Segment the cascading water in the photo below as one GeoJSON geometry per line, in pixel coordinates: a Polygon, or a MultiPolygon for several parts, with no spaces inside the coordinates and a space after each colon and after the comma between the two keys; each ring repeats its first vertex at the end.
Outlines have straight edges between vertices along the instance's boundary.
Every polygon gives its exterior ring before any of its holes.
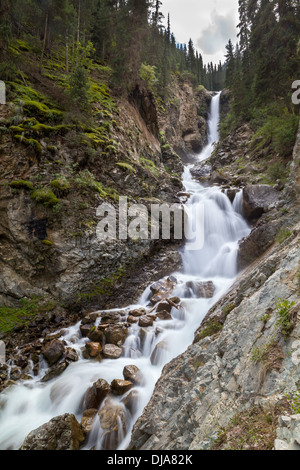
{"type": "MultiPolygon", "coordinates": [[[[96,449],[111,448],[126,449],[129,442],[132,427],[151,398],[155,385],[165,364],[186,350],[193,340],[195,331],[212,305],[227,291],[237,275],[236,264],[238,241],[249,233],[249,229],[241,215],[241,192],[236,197],[232,205],[226,195],[218,187],[204,187],[193,180],[190,170],[192,166],[186,166],[183,176],[183,181],[186,191],[191,195],[186,207],[189,225],[195,225],[195,207],[201,205],[203,214],[203,240],[191,250],[187,244],[182,253],[183,273],[172,273],[177,282],[171,295],[181,298],[181,306],[177,310],[174,306],[171,311],[172,318],[168,320],[156,320],[152,327],[141,329],[137,324],[133,324],[123,347],[123,355],[118,359],[106,359],[101,362],[85,359],[82,352],[88,340],[80,335],[80,322],[66,331],[61,339],[78,352],[79,360],[73,363],[57,378],[43,384],[41,379],[46,373],[45,364],[41,364],[39,375],[27,381],[6,390],[0,395],[0,449],[18,449],[29,432],[57,416],[67,413],[72,413],[81,421],[83,409],[83,398],[88,388],[101,377],[110,383],[115,379],[122,379],[124,366],[136,365],[143,374],[143,383],[134,387],[136,394],[134,407],[129,410],[125,406],[126,395],[110,397],[111,406],[121,410],[117,418],[117,435],[114,435],[114,442],[109,442],[102,429],[99,418],[96,417],[84,449],[96,449]],[[208,281],[215,288],[211,298],[201,298],[193,292],[192,286],[208,281]]],[[[210,156],[218,137],[220,92],[212,100],[209,124],[208,144],[198,157],[198,161],[206,160],[210,156]]],[[[150,290],[148,286],[137,305],[123,308],[125,314],[135,308],[143,307],[149,310],[150,290]]]]}

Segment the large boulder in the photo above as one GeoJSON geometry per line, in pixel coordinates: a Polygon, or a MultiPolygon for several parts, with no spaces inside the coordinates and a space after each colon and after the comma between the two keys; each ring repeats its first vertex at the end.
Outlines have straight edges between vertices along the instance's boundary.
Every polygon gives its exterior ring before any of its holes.
{"type": "Polygon", "coordinates": [[[153,317],[152,317],[148,315],[144,315],[140,317],[138,323],[140,327],[148,327],[152,326],[154,321],[153,317]]]}
{"type": "Polygon", "coordinates": [[[90,330],[87,336],[90,341],[95,342],[102,343],[104,338],[103,331],[102,329],[95,326],[93,326],[90,330]]]}
{"type": "Polygon", "coordinates": [[[100,379],[94,383],[93,384],[87,391],[84,398],[84,403],[85,409],[99,409],[100,406],[110,391],[110,386],[107,381],[103,379],[100,379]]]}
{"type": "Polygon", "coordinates": [[[79,450],[80,446],[84,441],[85,437],[81,427],[76,418],[73,414],[66,414],[54,418],[30,433],[26,438],[20,449],[21,450],[45,450],[49,451],[58,450],[79,450]]]}
{"type": "Polygon", "coordinates": [[[186,134],[183,138],[183,139],[187,146],[189,148],[194,152],[199,154],[203,147],[203,139],[199,132],[193,132],[186,134]]]}
{"type": "Polygon", "coordinates": [[[121,357],[122,353],[122,349],[119,347],[115,345],[111,344],[106,344],[103,349],[103,356],[108,359],[117,359],[121,357]]]}
{"type": "Polygon", "coordinates": [[[101,409],[98,414],[100,422],[101,427],[103,431],[102,442],[102,447],[106,450],[116,450],[120,442],[120,441],[125,434],[127,429],[126,424],[126,413],[122,405],[116,402],[110,398],[106,398],[104,405],[101,409]]]}
{"type": "Polygon", "coordinates": [[[212,172],[212,166],[208,163],[206,161],[196,164],[192,167],[191,172],[192,176],[198,180],[198,181],[203,182],[209,180],[212,172]]]}
{"type": "Polygon", "coordinates": [[[46,374],[41,378],[41,382],[46,383],[44,382],[48,382],[52,380],[63,373],[68,366],[68,364],[66,361],[62,361],[62,362],[52,365],[46,374]]]}
{"type": "Polygon", "coordinates": [[[251,232],[249,236],[245,238],[240,241],[239,246],[237,258],[237,262],[238,270],[240,271],[244,269],[261,256],[272,246],[275,241],[278,231],[280,227],[280,222],[277,220],[272,220],[274,221],[265,222],[260,225],[256,226],[251,232]]]}
{"type": "Polygon", "coordinates": [[[124,367],[123,372],[124,379],[130,381],[134,384],[139,385],[141,385],[143,381],[143,378],[140,370],[137,366],[133,365],[129,365],[124,367]]]}
{"type": "Polygon", "coordinates": [[[186,282],[187,294],[190,293],[198,298],[212,298],[214,295],[215,291],[215,287],[212,281],[203,282],[201,281],[190,281],[186,282]]]}
{"type": "Polygon", "coordinates": [[[171,313],[172,308],[172,304],[166,300],[167,301],[160,302],[157,306],[155,310],[157,314],[158,313],[162,311],[168,311],[166,312],[171,313]]]}
{"type": "Polygon", "coordinates": [[[87,337],[89,334],[93,326],[92,324],[84,324],[80,325],[80,330],[82,337],[87,337]]]}
{"type": "Polygon", "coordinates": [[[135,414],[138,408],[139,402],[139,392],[136,390],[131,390],[122,400],[122,402],[126,408],[132,415],[135,414]]]}
{"type": "Polygon", "coordinates": [[[108,312],[104,312],[101,317],[101,323],[104,324],[115,324],[120,322],[122,318],[123,314],[122,316],[121,312],[115,311],[110,311],[108,312]]]}
{"type": "Polygon", "coordinates": [[[102,350],[102,347],[100,343],[98,342],[90,342],[85,345],[89,357],[94,358],[98,357],[102,350]]]}
{"type": "Polygon", "coordinates": [[[176,277],[170,276],[165,279],[159,281],[155,283],[150,286],[150,289],[153,295],[152,296],[150,300],[153,305],[166,299],[170,297],[177,283],[176,277]]]}
{"type": "Polygon", "coordinates": [[[146,309],[142,308],[137,308],[139,309],[136,309],[129,311],[128,315],[131,316],[135,317],[139,317],[145,315],[146,313],[146,309]]]}
{"type": "Polygon", "coordinates": [[[280,196],[279,192],[271,186],[267,185],[257,184],[259,185],[248,185],[244,188],[243,193],[243,213],[245,218],[249,221],[257,220],[261,217],[263,213],[267,212],[273,208],[278,201],[280,196]]]}
{"type": "Polygon", "coordinates": [[[90,433],[93,427],[94,421],[95,418],[98,412],[98,410],[96,409],[89,409],[84,411],[83,416],[81,420],[81,427],[83,431],[86,435],[90,433]]]}
{"type": "Polygon", "coordinates": [[[128,328],[124,325],[110,325],[105,331],[105,335],[106,341],[107,343],[112,344],[119,346],[119,347],[123,345],[128,335],[128,328]]]}
{"type": "Polygon", "coordinates": [[[133,388],[133,384],[132,382],[128,380],[114,379],[111,384],[111,387],[113,394],[118,395],[123,395],[127,392],[132,388],[133,388]]]}
{"type": "Polygon", "coordinates": [[[172,320],[172,316],[168,311],[164,310],[160,310],[160,311],[156,313],[156,317],[160,320],[172,320]]]}
{"type": "Polygon", "coordinates": [[[64,353],[65,349],[64,343],[61,341],[57,339],[53,339],[53,340],[49,342],[44,345],[41,351],[44,357],[50,366],[51,366],[59,361],[62,357],[64,353]]]}
{"type": "Polygon", "coordinates": [[[139,319],[138,321],[138,317],[136,317],[129,315],[127,319],[127,321],[129,324],[133,324],[138,323],[139,319]]]}

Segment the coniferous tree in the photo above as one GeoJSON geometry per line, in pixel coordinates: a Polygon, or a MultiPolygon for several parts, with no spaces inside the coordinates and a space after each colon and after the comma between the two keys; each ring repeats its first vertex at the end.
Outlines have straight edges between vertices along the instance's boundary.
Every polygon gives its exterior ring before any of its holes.
{"type": "Polygon", "coordinates": [[[233,82],[235,66],[234,55],[233,45],[231,40],[229,40],[227,45],[226,46],[226,50],[227,52],[225,58],[226,56],[226,63],[225,61],[226,67],[226,78],[225,82],[227,87],[231,87],[233,82]]]}
{"type": "Polygon", "coordinates": [[[81,64],[88,50],[101,64],[111,67],[113,84],[123,91],[129,91],[139,79],[139,72],[142,65],[151,67],[155,71],[157,79],[156,91],[165,98],[172,73],[181,73],[190,78],[194,85],[202,84],[209,87],[218,88],[223,86],[220,79],[222,75],[216,66],[209,65],[209,78],[207,74],[208,68],[204,66],[201,53],[195,50],[192,40],[183,45],[178,45],[171,29],[170,15],[168,15],[165,28],[162,23],[161,0],[0,0],[0,40],[1,44],[0,55],[1,67],[9,63],[9,43],[16,38],[26,37],[40,54],[39,67],[41,73],[45,72],[45,65],[49,66],[52,56],[59,55],[60,58],[65,55],[65,72],[72,75],[81,64]]]}

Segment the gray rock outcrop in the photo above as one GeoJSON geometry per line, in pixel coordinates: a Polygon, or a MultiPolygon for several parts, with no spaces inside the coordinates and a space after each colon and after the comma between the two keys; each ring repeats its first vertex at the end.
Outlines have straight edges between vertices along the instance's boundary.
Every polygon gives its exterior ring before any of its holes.
{"type": "MultiPolygon", "coordinates": [[[[289,203],[290,214],[286,220],[291,224],[293,235],[283,243],[271,243],[268,249],[252,259],[252,264],[240,275],[231,289],[208,313],[195,335],[195,341],[185,352],[165,366],[161,377],[157,383],[152,398],[134,427],[129,449],[156,450],[198,450],[211,449],[220,437],[220,429],[225,429],[239,414],[259,408],[263,413],[272,415],[274,409],[284,402],[286,411],[292,406],[287,396],[291,390],[297,390],[299,384],[300,362],[299,268],[300,248],[299,197],[300,193],[299,176],[299,133],[294,153],[291,174],[284,191],[284,196],[289,203]]],[[[293,419],[281,418],[279,430],[273,437],[273,448],[298,447],[298,423],[293,419]]]]}
{"type": "Polygon", "coordinates": [[[34,450],[38,451],[43,450],[51,451],[56,450],[78,450],[85,437],[79,424],[74,415],[70,414],[66,414],[54,418],[30,433],[25,440],[20,450],[34,450]]]}
{"type": "Polygon", "coordinates": [[[287,416],[281,416],[279,420],[279,427],[277,428],[276,439],[274,443],[274,450],[281,450],[285,451],[296,450],[300,450],[300,416],[298,413],[297,415],[287,416]]]}

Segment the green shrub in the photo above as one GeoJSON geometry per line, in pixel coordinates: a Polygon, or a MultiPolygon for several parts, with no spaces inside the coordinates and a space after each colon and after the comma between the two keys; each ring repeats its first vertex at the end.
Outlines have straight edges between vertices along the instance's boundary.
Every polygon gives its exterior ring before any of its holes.
{"type": "Polygon", "coordinates": [[[259,347],[253,347],[251,355],[250,360],[256,364],[261,362],[265,362],[268,358],[269,354],[271,350],[276,344],[274,339],[271,339],[270,341],[263,344],[259,347]]]}
{"type": "Polygon", "coordinates": [[[293,322],[291,316],[291,312],[292,308],[295,304],[295,302],[291,302],[287,300],[276,299],[275,303],[277,314],[277,319],[276,324],[280,329],[284,337],[284,339],[287,339],[293,329],[293,322]]]}
{"type": "Polygon", "coordinates": [[[270,145],[273,151],[277,153],[282,157],[286,157],[291,156],[296,139],[296,135],[299,123],[299,117],[290,113],[285,109],[282,110],[279,106],[272,109],[266,109],[261,111],[261,124],[254,136],[253,136],[252,141],[259,140],[259,144],[256,146],[257,150],[263,148],[267,145],[270,145]]]}
{"type": "Polygon", "coordinates": [[[93,174],[87,170],[85,170],[80,172],[74,180],[75,184],[81,188],[91,190],[89,191],[97,192],[104,200],[108,197],[114,200],[118,200],[119,195],[114,189],[105,187],[101,183],[97,181],[93,174]]]}
{"type": "Polygon", "coordinates": [[[149,90],[151,91],[155,91],[155,88],[158,82],[158,80],[156,76],[156,66],[147,65],[143,63],[140,68],[139,71],[139,75],[142,80],[146,83],[149,90]]]}
{"type": "Polygon", "coordinates": [[[275,183],[278,180],[285,182],[287,175],[287,170],[285,166],[282,162],[278,161],[268,166],[267,174],[271,183],[275,183]]]}
{"type": "Polygon", "coordinates": [[[68,190],[71,186],[70,184],[65,177],[60,177],[62,178],[58,178],[55,180],[53,180],[50,184],[52,188],[57,190],[60,191],[64,191],[68,190]]]}
{"type": "Polygon", "coordinates": [[[195,342],[197,342],[207,337],[212,336],[216,334],[222,330],[223,326],[219,321],[218,323],[215,319],[211,319],[208,323],[203,329],[203,330],[198,333],[196,337],[195,342]]]}
{"type": "Polygon", "coordinates": [[[242,123],[240,119],[236,117],[234,113],[231,111],[224,117],[222,114],[221,116],[219,128],[220,130],[220,139],[221,141],[225,139],[231,131],[233,131],[237,129],[242,123]]]}
{"type": "Polygon", "coordinates": [[[13,133],[21,134],[25,132],[25,129],[23,127],[19,126],[10,126],[9,130],[10,129],[13,133]]]}
{"type": "Polygon", "coordinates": [[[12,57],[5,61],[1,62],[0,63],[0,73],[1,79],[6,81],[7,82],[11,80],[14,80],[18,72],[17,66],[15,62],[12,57]]]}
{"type": "Polygon", "coordinates": [[[147,159],[141,156],[140,161],[143,167],[144,168],[149,171],[156,177],[158,177],[160,173],[158,168],[156,166],[152,160],[147,159]]]}
{"type": "Polygon", "coordinates": [[[285,240],[289,238],[292,234],[292,232],[284,228],[280,229],[276,237],[276,242],[281,245],[282,244],[283,244],[285,240]]]}
{"type": "Polygon", "coordinates": [[[38,189],[33,192],[31,196],[32,199],[37,202],[45,205],[46,206],[53,207],[57,205],[60,201],[51,190],[46,188],[41,188],[43,189],[38,189]]]}
{"type": "Polygon", "coordinates": [[[299,116],[293,115],[286,112],[285,115],[276,119],[273,131],[273,147],[275,151],[284,157],[289,156],[292,154],[295,143],[297,130],[299,125],[299,116]]]}
{"type": "Polygon", "coordinates": [[[224,315],[227,317],[235,307],[235,305],[232,301],[232,303],[230,303],[224,306],[222,310],[224,315]]]}
{"type": "Polygon", "coordinates": [[[47,149],[50,153],[55,154],[58,150],[58,148],[57,147],[52,145],[48,145],[47,148],[47,149]]]}
{"type": "Polygon", "coordinates": [[[75,68],[70,76],[69,83],[70,86],[69,93],[71,100],[81,109],[87,108],[89,101],[89,95],[88,95],[90,87],[89,79],[88,74],[85,68],[81,64],[75,68]]]}
{"type": "Polygon", "coordinates": [[[291,408],[293,413],[296,415],[296,414],[300,414],[300,388],[298,388],[297,391],[290,393],[292,394],[287,394],[286,397],[290,403],[291,408]]]}
{"type": "Polygon", "coordinates": [[[171,149],[171,148],[170,144],[165,144],[163,145],[162,146],[162,151],[166,151],[171,149]]]}

